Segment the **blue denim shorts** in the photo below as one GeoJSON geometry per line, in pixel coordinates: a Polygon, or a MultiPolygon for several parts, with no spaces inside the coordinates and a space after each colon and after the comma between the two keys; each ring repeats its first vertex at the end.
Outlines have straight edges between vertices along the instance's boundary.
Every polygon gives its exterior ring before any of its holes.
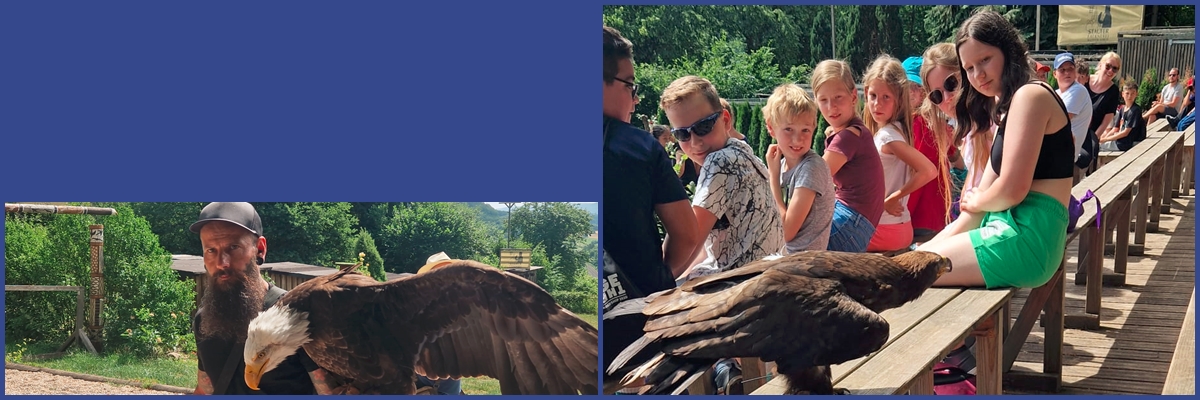
{"type": "Polygon", "coordinates": [[[868,219],[849,207],[839,200],[835,202],[835,206],[832,223],[828,250],[847,252],[865,252],[876,228],[868,219]]]}

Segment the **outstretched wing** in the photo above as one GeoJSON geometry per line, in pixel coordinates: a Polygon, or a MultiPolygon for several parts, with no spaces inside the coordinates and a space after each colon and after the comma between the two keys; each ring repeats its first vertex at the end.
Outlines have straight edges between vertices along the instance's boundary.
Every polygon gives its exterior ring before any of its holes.
{"type": "Polygon", "coordinates": [[[462,261],[424,274],[386,283],[380,290],[390,308],[403,317],[393,319],[390,328],[396,335],[420,344],[416,360],[416,371],[430,378],[444,378],[485,375],[498,379],[504,394],[597,394],[598,333],[596,329],[570,312],[560,307],[549,294],[534,284],[520,277],[474,261],[462,261]]]}
{"type": "MultiPolygon", "coordinates": [[[[657,297],[645,310],[650,316],[644,337],[625,350],[633,351],[649,342],[661,343],[663,354],[633,372],[634,377],[645,377],[648,384],[658,384],[651,392],[663,393],[682,389],[696,374],[684,376],[678,373],[690,359],[705,365],[720,358],[739,357],[758,357],[766,361],[784,361],[791,369],[839,363],[866,355],[882,346],[888,335],[888,325],[884,319],[847,296],[839,282],[770,269],[758,276],[725,290],[703,293],[680,290],[657,297]]],[[[687,368],[700,372],[704,368],[687,368]]]]}

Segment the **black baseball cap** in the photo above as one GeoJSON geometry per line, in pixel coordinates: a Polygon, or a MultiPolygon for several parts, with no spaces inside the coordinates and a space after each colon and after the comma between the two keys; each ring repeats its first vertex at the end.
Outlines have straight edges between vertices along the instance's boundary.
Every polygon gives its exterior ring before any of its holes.
{"type": "Polygon", "coordinates": [[[201,229],[206,223],[214,221],[223,221],[233,223],[246,229],[257,236],[262,236],[262,226],[260,217],[253,206],[249,203],[245,202],[213,202],[205,206],[200,213],[198,221],[189,226],[192,232],[199,233],[201,229]]]}

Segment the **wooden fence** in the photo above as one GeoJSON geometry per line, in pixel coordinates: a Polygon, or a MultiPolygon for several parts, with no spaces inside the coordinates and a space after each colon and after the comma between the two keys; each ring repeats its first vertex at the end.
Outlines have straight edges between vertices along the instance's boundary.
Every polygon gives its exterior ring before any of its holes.
{"type": "Polygon", "coordinates": [[[1121,77],[1130,77],[1140,82],[1142,75],[1148,68],[1156,69],[1155,81],[1163,81],[1169,68],[1179,68],[1182,79],[1195,71],[1195,28],[1179,29],[1161,29],[1118,32],[1117,53],[1121,56],[1122,66],[1121,77]]]}

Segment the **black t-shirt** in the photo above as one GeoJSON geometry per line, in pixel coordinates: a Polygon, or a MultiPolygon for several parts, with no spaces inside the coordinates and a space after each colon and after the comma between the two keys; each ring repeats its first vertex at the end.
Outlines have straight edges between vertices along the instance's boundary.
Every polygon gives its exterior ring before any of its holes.
{"type": "Polygon", "coordinates": [[[196,313],[193,319],[193,331],[197,341],[198,370],[206,373],[213,383],[214,388],[219,387],[218,381],[221,377],[232,347],[236,346],[238,359],[231,381],[224,394],[242,395],[247,394],[294,394],[298,395],[317,394],[308,373],[319,368],[302,348],[282,362],[279,366],[262,376],[259,385],[259,391],[253,391],[247,386],[244,376],[245,365],[243,354],[245,343],[241,342],[236,343],[218,338],[201,338],[199,331],[203,308],[196,313]]]}
{"type": "MultiPolygon", "coordinates": [[[[1090,81],[1085,81],[1083,85],[1087,88],[1091,98],[1093,106],[1092,118],[1089,125],[1089,132],[1098,132],[1106,114],[1115,113],[1121,101],[1120,92],[1116,84],[1112,84],[1108,89],[1103,92],[1099,93],[1094,92],[1090,85],[1090,81]]],[[[1114,115],[1114,118],[1118,117],[1114,115]]]]}
{"type": "Polygon", "coordinates": [[[1124,109],[1120,116],[1122,120],[1122,129],[1127,128],[1132,128],[1128,135],[1115,141],[1118,149],[1123,151],[1128,150],[1133,147],[1136,143],[1145,139],[1146,133],[1146,127],[1141,115],[1143,111],[1135,104],[1124,109]]]}
{"type": "Polygon", "coordinates": [[[664,149],[649,133],[622,121],[604,116],[603,186],[603,241],[605,249],[630,280],[643,295],[675,287],[674,278],[663,261],[662,242],[659,236],[654,211],[655,205],[687,200],[687,195],[664,149]]]}

